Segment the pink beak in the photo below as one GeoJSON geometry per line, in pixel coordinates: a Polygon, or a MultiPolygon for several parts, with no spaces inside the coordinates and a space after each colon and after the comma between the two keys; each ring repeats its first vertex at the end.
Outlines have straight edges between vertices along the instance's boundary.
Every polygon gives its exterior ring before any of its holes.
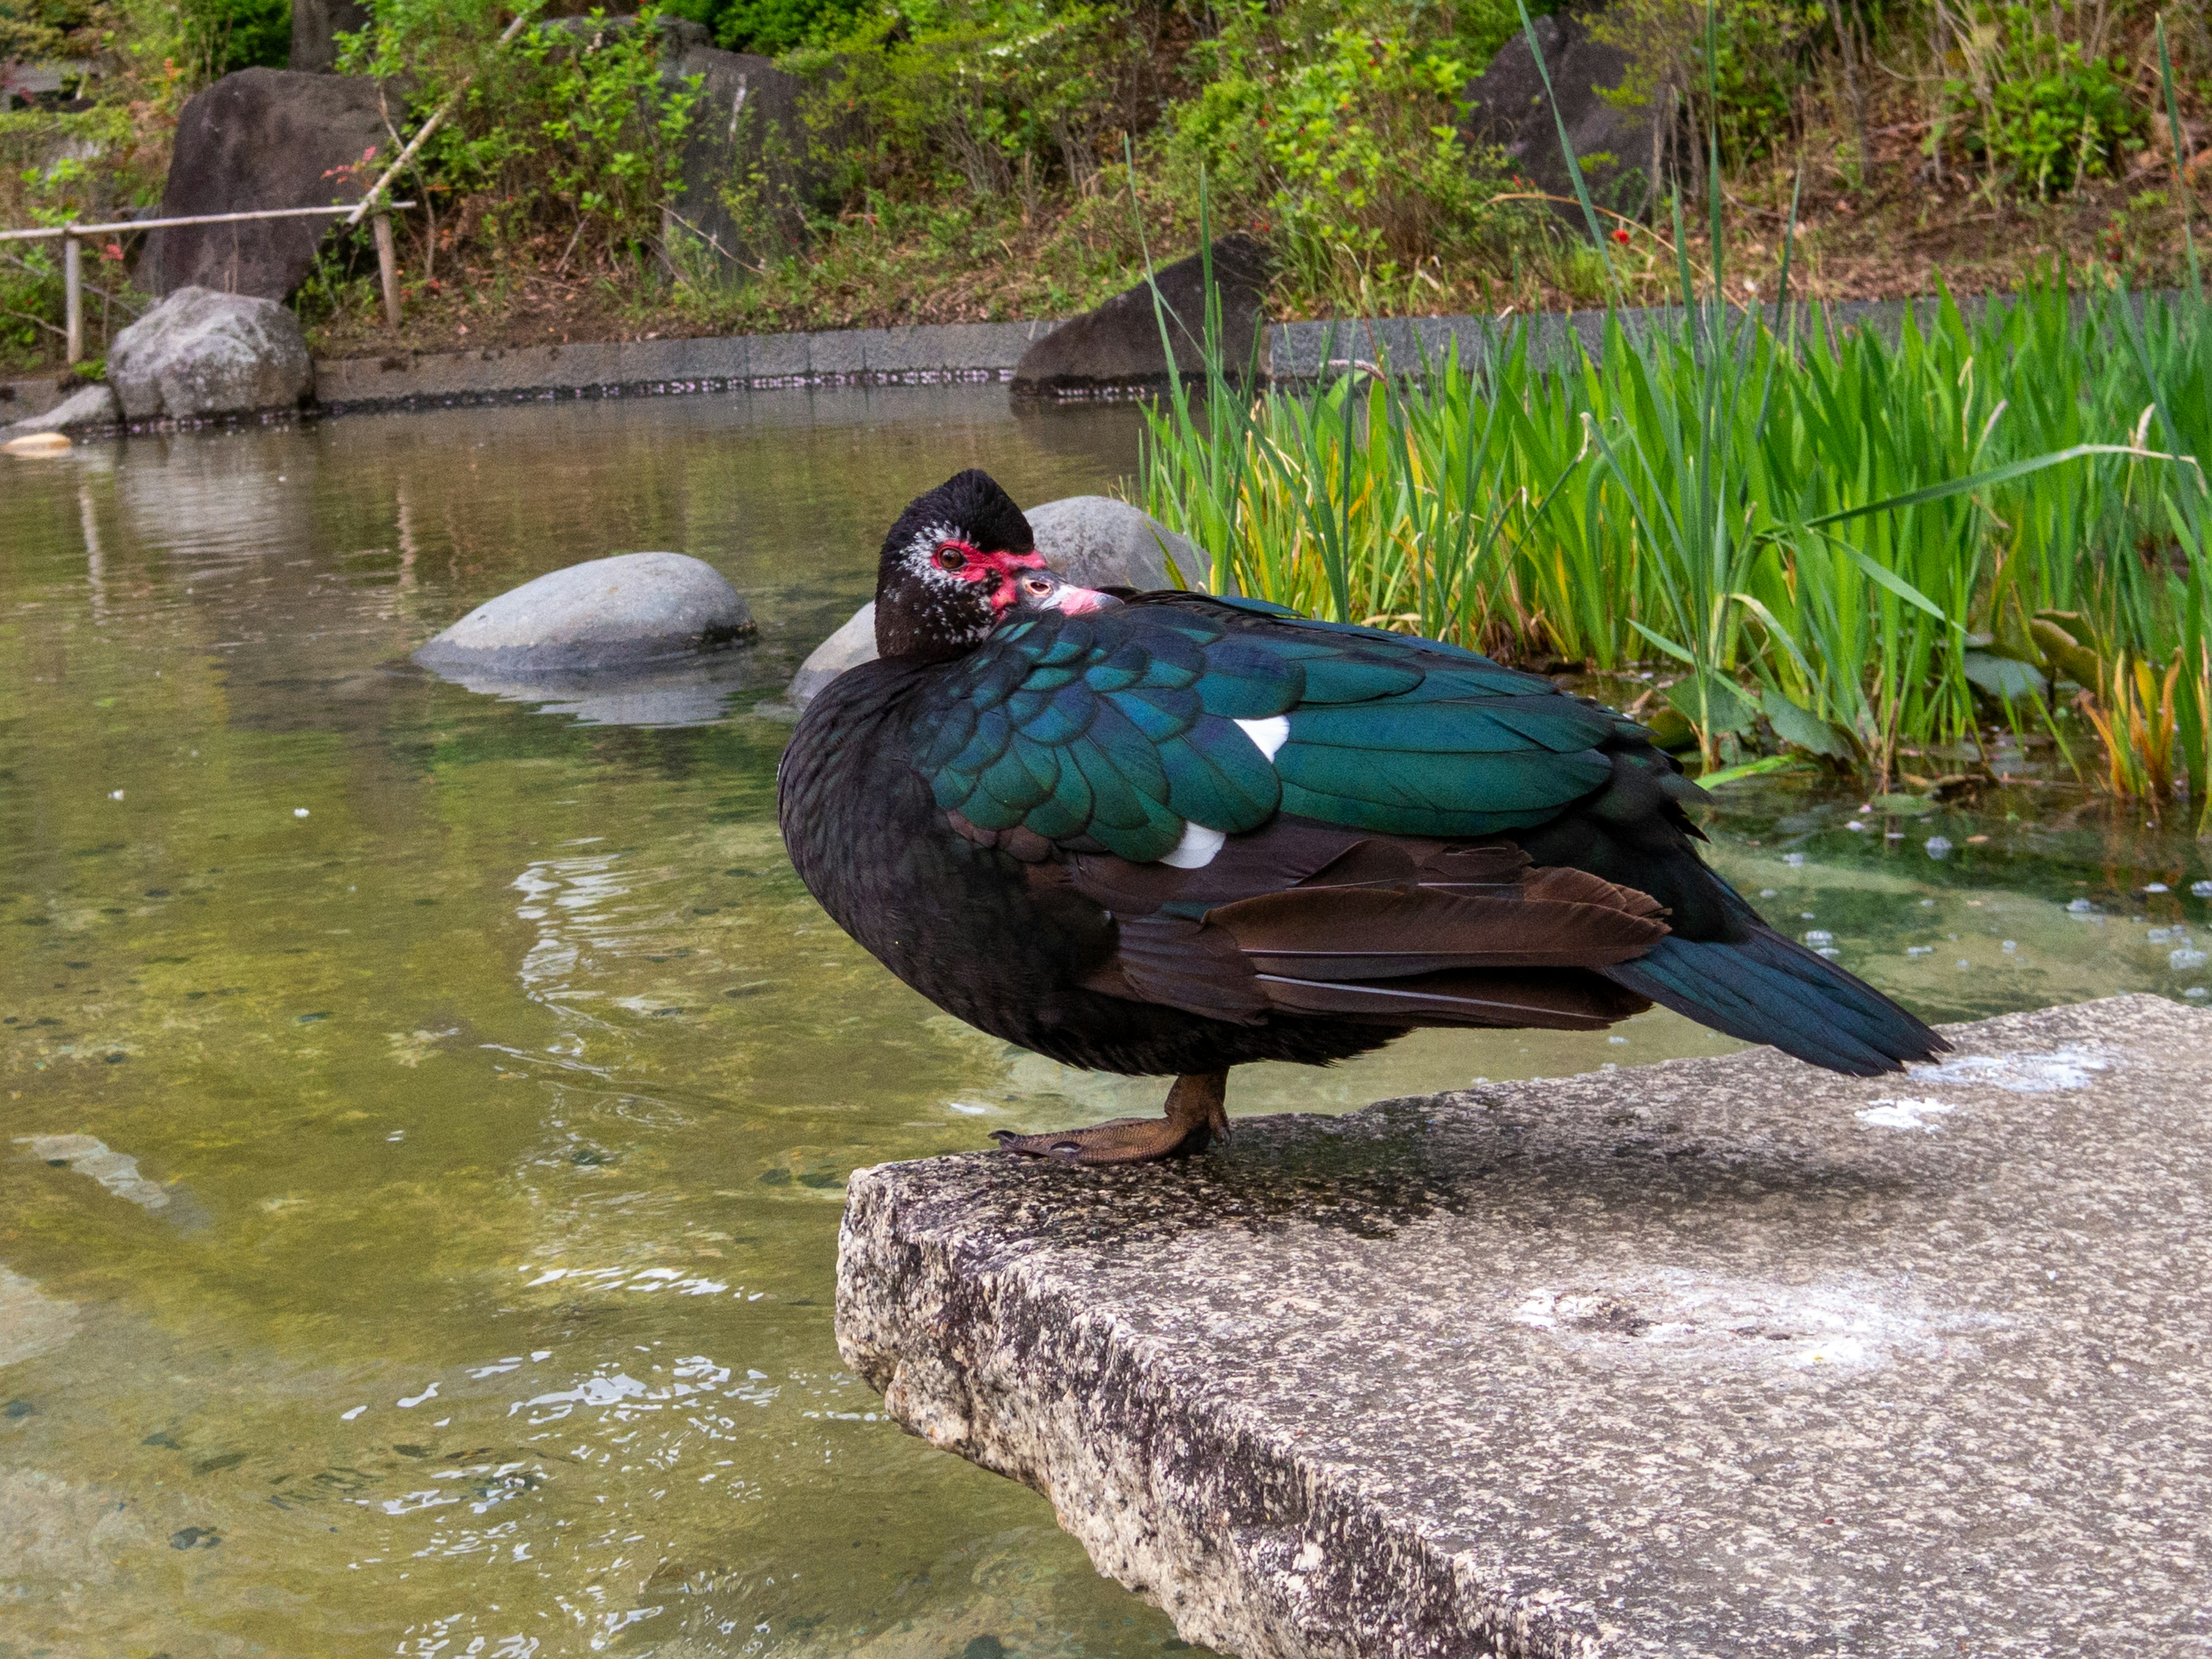
{"type": "Polygon", "coordinates": [[[1071,584],[1048,570],[1024,571],[1018,580],[1017,606],[1021,609],[1054,611],[1071,615],[1088,614],[1119,605],[1122,602],[1108,593],[1071,584]]]}

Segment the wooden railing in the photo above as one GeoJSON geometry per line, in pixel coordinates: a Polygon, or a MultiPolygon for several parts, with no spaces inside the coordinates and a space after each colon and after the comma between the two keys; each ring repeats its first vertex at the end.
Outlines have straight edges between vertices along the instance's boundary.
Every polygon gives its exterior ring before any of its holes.
{"type": "Polygon", "coordinates": [[[85,224],[74,222],[60,226],[0,232],[0,241],[58,239],[63,242],[67,362],[76,364],[83,358],[83,317],[81,247],[84,239],[167,228],[320,216],[345,216],[348,223],[356,223],[373,203],[376,206],[372,221],[387,325],[397,329],[401,317],[396,256],[388,210],[412,208],[414,202],[375,202],[386,180],[381,180],[362,203],[317,207],[277,209],[85,224]]]}

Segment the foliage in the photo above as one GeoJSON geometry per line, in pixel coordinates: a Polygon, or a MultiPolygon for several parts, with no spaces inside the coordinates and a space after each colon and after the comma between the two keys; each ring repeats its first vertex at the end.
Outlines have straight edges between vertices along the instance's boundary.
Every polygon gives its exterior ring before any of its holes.
{"type": "MultiPolygon", "coordinates": [[[[1219,33],[1192,51],[1199,87],[1167,112],[1162,161],[1177,193],[1194,197],[1200,177],[1232,219],[1255,221],[1273,229],[1291,284],[1310,291],[1398,286],[1412,273],[1455,253],[1480,257],[1498,225],[1497,169],[1463,137],[1462,93],[1484,61],[1466,52],[1450,20],[1427,5],[1376,0],[1345,8],[1304,0],[1271,8],[1261,0],[1241,0],[1221,11],[1219,33]]],[[[1494,51],[1498,33],[1485,27],[1476,35],[1485,51],[1494,51]]],[[[1495,7],[1472,15],[1496,22],[1495,7]]]]}
{"type": "Polygon", "coordinates": [[[1054,184],[1083,194],[1118,150],[1117,137],[1141,124],[1150,66],[1143,17],[1133,8],[1037,0],[952,1],[917,23],[879,29],[835,59],[823,53],[807,65],[830,76],[819,125],[842,138],[854,185],[909,197],[938,190],[962,191],[974,199],[1012,194],[1034,212],[1054,184]]]}
{"type": "Polygon", "coordinates": [[[667,8],[671,15],[683,16],[709,27],[717,45],[727,50],[775,56],[801,46],[829,46],[856,31],[873,8],[867,0],[679,0],[667,8]]]}
{"type": "Polygon", "coordinates": [[[1632,61],[1628,76],[1609,95],[1632,106],[1674,99],[1688,108],[1692,131],[1717,131],[1725,158],[1739,163],[1765,155],[1783,139],[1793,121],[1795,97],[1811,65],[1812,50],[1827,29],[1828,11],[1820,0],[1714,0],[1710,10],[1705,0],[1614,0],[1593,23],[1594,38],[1626,51],[1632,61]]]}
{"type": "Polygon", "coordinates": [[[2041,198],[2070,190],[2083,179],[2112,175],[2124,150],[2140,147],[2145,113],[2135,102],[2125,67],[2117,57],[2099,57],[2080,40],[2063,38],[2045,26],[2045,13],[2028,6],[1976,0],[1953,24],[1958,59],[1965,72],[1945,80],[1942,90],[1946,124],[1959,132],[1962,146],[1991,175],[2023,194],[2041,198]]]}
{"type": "Polygon", "coordinates": [[[2066,704],[2040,689],[2072,678],[2090,724],[2148,734],[2108,782],[2146,791],[2185,779],[2195,816],[2212,828],[2212,672],[2203,616],[2212,564],[2203,469],[2160,455],[2212,455],[2212,313],[2194,299],[2151,306],[2142,323],[2122,296],[2100,295],[2077,327],[2063,284],[2051,282],[1972,320],[1951,303],[1892,345],[1870,334],[1832,335],[1817,319],[1798,341],[1705,307],[1679,331],[1632,338],[1613,325],[1600,352],[1547,364],[1525,328],[1505,331],[1480,358],[1434,364],[1425,382],[1348,379],[1252,405],[1221,392],[1205,404],[1211,430],[1178,406],[1153,417],[1144,476],[1147,507],[1210,552],[1212,571],[1184,574],[1342,619],[1416,630],[1528,661],[1562,656],[1610,670],[1659,653],[1686,676],[1676,697],[1711,762],[1733,759],[1761,712],[1778,744],[1852,755],[1886,783],[1899,747],[1970,740],[1991,708],[2079,738],[2066,704]],[[1996,683],[2038,690],[1991,703],[1990,661],[2015,665],[1996,683]],[[2158,706],[2180,736],[2158,749],[2158,706]]]}
{"type": "Polygon", "coordinates": [[[93,22],[93,8],[83,0],[0,0],[0,64],[58,58],[70,54],[72,40],[93,22]]]}
{"type": "Polygon", "coordinates": [[[674,187],[697,88],[671,84],[662,71],[659,12],[649,6],[634,19],[611,19],[604,13],[529,28],[502,43],[505,8],[496,0],[372,0],[370,24],[347,46],[343,66],[353,72],[410,78],[410,129],[416,128],[458,92],[459,107],[416,155],[416,189],[447,210],[442,223],[431,220],[422,269],[428,277],[439,253],[475,243],[494,254],[542,230],[568,233],[569,253],[634,258],[659,242],[660,208],[674,187]]]}
{"type": "Polygon", "coordinates": [[[291,0],[177,0],[174,11],[179,56],[198,70],[198,78],[210,81],[237,70],[257,66],[283,68],[289,63],[291,25],[291,0]]]}

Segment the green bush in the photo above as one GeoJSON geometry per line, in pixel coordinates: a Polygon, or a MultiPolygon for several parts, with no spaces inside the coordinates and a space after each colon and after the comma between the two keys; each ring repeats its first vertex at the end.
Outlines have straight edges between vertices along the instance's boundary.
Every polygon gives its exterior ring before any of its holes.
{"type": "Polygon", "coordinates": [[[1735,164],[1767,154],[1787,133],[1792,122],[1796,91],[1807,78],[1814,48],[1827,30],[1828,9],[1817,0],[1717,0],[1710,14],[1705,0],[1615,0],[1592,27],[1596,38],[1630,53],[1631,73],[1610,95],[1637,106],[1673,94],[1687,105],[1694,132],[1716,131],[1724,159],[1735,164]]]}
{"type": "Polygon", "coordinates": [[[2046,13],[2026,6],[1978,4],[1967,10],[1957,31],[1958,56],[1966,72],[1947,80],[1942,91],[1946,123],[1993,180],[2039,199],[2071,190],[2085,179],[2115,175],[2122,151],[2140,147],[2143,117],[2130,96],[2126,71],[2118,58],[2094,58],[2079,41],[2062,38],[2045,27],[2046,13]]]}
{"type": "MultiPolygon", "coordinates": [[[[1476,245],[1493,222],[1492,172],[1461,135],[1462,93],[1485,61],[1468,53],[1451,21],[1427,6],[1385,3],[1349,8],[1312,3],[1270,8],[1260,0],[1248,0],[1222,13],[1218,37],[1193,49],[1198,89],[1169,111],[1164,149],[1166,169],[1178,195],[1193,196],[1200,169],[1227,218],[1269,225],[1296,285],[1316,294],[1399,284],[1428,261],[1476,245]]],[[[1474,36],[1494,51],[1496,17],[1474,36]]]]}
{"type": "Polygon", "coordinates": [[[291,27],[291,0],[180,0],[174,11],[184,59],[210,81],[237,70],[257,66],[283,68],[289,63],[291,27]]]}
{"type": "Polygon", "coordinates": [[[1136,13],[1129,8],[1032,0],[957,1],[930,9],[924,20],[878,28],[842,56],[797,60],[830,71],[821,117],[823,127],[846,135],[846,156],[857,170],[855,185],[902,193],[951,187],[976,198],[1012,194],[1032,211],[1053,185],[1086,188],[1114,153],[1148,61],[1136,13]]]}
{"type": "Polygon", "coordinates": [[[775,57],[798,47],[830,46],[854,32],[870,13],[881,9],[866,0],[678,0],[667,11],[708,26],[718,45],[729,50],[775,57]]]}
{"type": "Polygon", "coordinates": [[[663,78],[658,9],[648,6],[632,20],[595,12],[574,27],[541,25],[501,44],[505,8],[497,0],[371,0],[371,21],[345,49],[343,67],[352,72],[411,79],[408,127],[416,127],[465,82],[460,106],[417,153],[418,188],[447,211],[439,246],[474,240],[489,252],[541,233],[561,237],[571,253],[637,255],[659,240],[659,209],[674,190],[696,88],[670,86],[663,78]]]}

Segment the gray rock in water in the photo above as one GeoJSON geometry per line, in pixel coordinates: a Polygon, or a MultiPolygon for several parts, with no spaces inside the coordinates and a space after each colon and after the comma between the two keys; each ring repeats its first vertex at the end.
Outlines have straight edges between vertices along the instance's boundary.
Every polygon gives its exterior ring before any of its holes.
{"type": "MultiPolygon", "coordinates": [[[[1096,391],[1164,385],[1171,373],[1163,343],[1158,309],[1164,306],[1175,354],[1173,373],[1185,378],[1202,373],[1206,275],[1203,256],[1196,253],[1156,271],[1152,283],[1139,283],[1030,345],[1017,366],[1011,390],[1015,397],[1078,395],[1096,391]]],[[[1255,368],[1263,379],[1268,369],[1260,331],[1271,262],[1267,248],[1249,236],[1237,233],[1212,245],[1211,276],[1220,297],[1221,329],[1218,343],[1226,372],[1239,376],[1255,368]]]]}
{"type": "Polygon", "coordinates": [[[112,425],[123,419],[120,405],[112,388],[103,383],[82,386],[51,410],[0,428],[0,437],[13,437],[82,427],[112,425]]]}
{"type": "Polygon", "coordinates": [[[700,560],[672,552],[649,550],[586,562],[547,574],[484,603],[415,652],[415,661],[440,671],[496,670],[504,674],[566,675],[660,663],[743,637],[755,629],[748,604],[720,574],[700,560]]]}
{"type": "Polygon", "coordinates": [[[832,680],[847,670],[878,657],[874,630],[875,604],[871,599],[809,655],[792,681],[787,693],[790,702],[803,707],[832,680]]]}
{"type": "Polygon", "coordinates": [[[1079,586],[1096,587],[1120,586],[1149,592],[1174,585],[1167,562],[1172,558],[1187,585],[1200,586],[1211,563],[1191,542],[1127,502],[1103,495],[1079,495],[1048,502],[1026,514],[1039,550],[1052,570],[1079,586]]]}
{"type": "MultiPolygon", "coordinates": [[[[1132,505],[1109,496],[1081,495],[1045,503],[1025,513],[1039,550],[1051,570],[1083,586],[1128,586],[1148,591],[1173,586],[1167,562],[1171,556],[1187,584],[1201,586],[1210,562],[1194,544],[1132,505]]],[[[801,708],[843,671],[876,659],[873,601],[863,606],[808,657],[789,685],[787,700],[801,708]]]]}
{"type": "Polygon", "coordinates": [[[313,368],[299,323],[289,309],[272,301],[187,286],[177,290],[116,337],[108,357],[108,378],[127,419],[185,418],[296,407],[313,394],[313,368]]]}

